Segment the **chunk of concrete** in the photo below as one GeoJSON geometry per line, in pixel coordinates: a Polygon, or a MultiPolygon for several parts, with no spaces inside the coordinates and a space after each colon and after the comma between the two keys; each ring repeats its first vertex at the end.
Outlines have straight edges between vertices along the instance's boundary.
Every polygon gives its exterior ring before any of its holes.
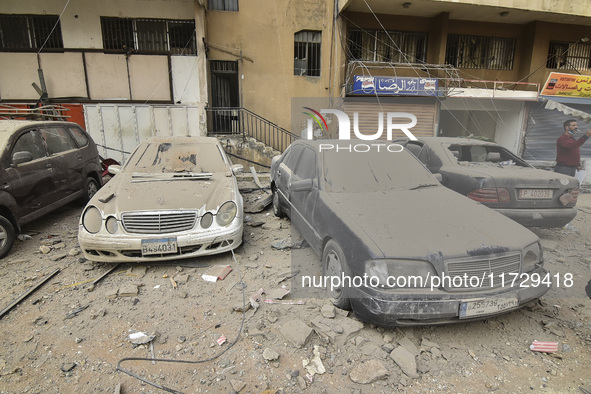
{"type": "Polygon", "coordinates": [[[398,341],[398,343],[415,356],[419,356],[419,350],[414,343],[407,338],[403,338],[398,341]]]}
{"type": "Polygon", "coordinates": [[[417,367],[415,356],[404,347],[400,346],[393,350],[390,354],[390,356],[394,361],[402,370],[406,375],[412,378],[418,378],[417,367]]]}
{"type": "Polygon", "coordinates": [[[385,366],[380,362],[376,360],[371,360],[364,363],[359,364],[352,369],[349,375],[350,378],[353,382],[361,384],[369,384],[374,382],[378,380],[386,378],[389,374],[385,366]]]}
{"type": "Polygon", "coordinates": [[[314,330],[299,319],[294,320],[289,322],[282,325],[280,331],[284,338],[289,341],[297,347],[300,348],[306,345],[306,344],[312,335],[314,330]]]}
{"type": "Polygon", "coordinates": [[[265,348],[265,349],[263,352],[263,358],[268,361],[272,361],[277,360],[280,356],[278,352],[270,348],[265,348]]]}

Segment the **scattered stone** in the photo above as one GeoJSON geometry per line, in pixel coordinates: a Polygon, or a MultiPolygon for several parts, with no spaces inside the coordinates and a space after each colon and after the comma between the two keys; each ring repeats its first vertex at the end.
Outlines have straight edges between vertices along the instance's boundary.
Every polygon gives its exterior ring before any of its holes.
{"type": "Polygon", "coordinates": [[[572,352],[572,348],[567,344],[565,342],[562,347],[563,347],[563,351],[566,352],[572,352]]]}
{"type": "Polygon", "coordinates": [[[104,308],[102,308],[98,311],[91,311],[90,318],[91,319],[93,320],[99,317],[104,317],[106,314],[106,309],[104,308]]]}
{"type": "Polygon", "coordinates": [[[110,289],[105,292],[105,294],[106,298],[111,299],[117,298],[119,289],[110,289]]]}
{"type": "Polygon", "coordinates": [[[179,336],[177,339],[178,342],[180,343],[184,343],[186,341],[186,337],[182,336],[179,336]]]}
{"type": "Polygon", "coordinates": [[[65,248],[66,245],[62,242],[60,242],[53,245],[54,250],[55,249],[60,249],[65,248]]]}
{"type": "Polygon", "coordinates": [[[76,256],[80,254],[80,249],[76,248],[74,248],[72,249],[68,252],[69,257],[70,256],[76,256]]]}
{"type": "Polygon", "coordinates": [[[328,304],[328,303],[323,305],[320,312],[324,318],[333,319],[335,318],[336,314],[335,308],[332,304],[328,304]]]}
{"type": "Polygon", "coordinates": [[[48,254],[51,250],[51,248],[50,247],[46,245],[43,245],[39,247],[40,252],[44,254],[48,254]]]}
{"type": "Polygon", "coordinates": [[[133,275],[138,276],[141,278],[143,278],[147,272],[147,266],[134,266],[132,270],[133,274],[133,275]]]}
{"type": "Polygon", "coordinates": [[[180,285],[184,285],[188,283],[189,275],[187,274],[181,274],[183,275],[178,275],[174,277],[174,280],[180,285]]]}
{"type": "Polygon", "coordinates": [[[274,221],[270,223],[269,222],[265,222],[262,226],[263,229],[270,230],[280,230],[281,228],[281,223],[277,221],[274,221]]]}
{"type": "Polygon", "coordinates": [[[564,330],[559,327],[557,323],[553,322],[549,322],[551,323],[546,323],[543,328],[549,331],[553,334],[560,337],[564,337],[565,335],[564,330]]]}
{"type": "Polygon", "coordinates": [[[407,338],[406,337],[399,340],[398,343],[415,356],[419,356],[419,351],[415,344],[407,338]]]}
{"type": "Polygon", "coordinates": [[[303,366],[306,370],[310,376],[314,376],[316,374],[325,374],[326,370],[321,360],[320,350],[319,346],[315,345],[314,347],[312,359],[308,360],[303,360],[303,366]]]}
{"type": "Polygon", "coordinates": [[[393,341],[395,337],[394,336],[392,333],[387,332],[383,334],[383,340],[385,343],[389,343],[393,341]]]}
{"type": "Polygon", "coordinates": [[[423,337],[421,342],[421,346],[425,348],[432,348],[434,347],[439,348],[439,345],[423,337]]]}
{"type": "Polygon", "coordinates": [[[284,338],[289,341],[297,347],[300,348],[306,345],[307,342],[310,338],[314,332],[312,328],[307,325],[299,319],[295,319],[282,325],[280,331],[284,338]]]}
{"type": "Polygon", "coordinates": [[[279,353],[274,350],[270,348],[265,348],[265,350],[263,352],[263,358],[268,361],[274,361],[276,360],[280,357],[279,353]]]}
{"type": "Polygon", "coordinates": [[[68,254],[66,253],[60,253],[62,254],[55,255],[51,257],[51,260],[54,261],[58,261],[68,256],[68,254]]]}
{"type": "Polygon", "coordinates": [[[558,246],[558,242],[556,241],[551,240],[547,239],[540,239],[540,242],[543,248],[546,249],[553,251],[555,251],[556,250],[558,246]]]}
{"type": "Polygon", "coordinates": [[[368,342],[361,347],[360,352],[362,354],[366,356],[371,356],[375,357],[377,355],[381,354],[380,349],[377,345],[371,342],[368,342]]]}
{"type": "Polygon", "coordinates": [[[290,293],[290,290],[285,288],[277,288],[269,291],[265,293],[269,299],[275,299],[279,300],[284,298],[286,295],[290,293]]]}
{"type": "Polygon", "coordinates": [[[411,353],[404,347],[400,346],[393,350],[390,354],[390,356],[394,361],[402,370],[406,375],[412,378],[418,378],[419,376],[417,373],[417,366],[415,356],[411,353]]]}
{"type": "Polygon", "coordinates": [[[118,296],[121,297],[129,297],[136,296],[139,294],[139,290],[137,285],[129,283],[122,286],[119,290],[118,296]]]}
{"type": "Polygon", "coordinates": [[[385,366],[380,362],[374,359],[363,363],[362,363],[353,368],[349,375],[350,378],[353,382],[361,384],[369,384],[374,382],[378,380],[386,378],[389,374],[385,366]]]}
{"type": "Polygon", "coordinates": [[[381,346],[382,350],[384,350],[387,354],[391,353],[394,348],[394,345],[390,344],[391,343],[386,343],[381,346]]]}
{"type": "Polygon", "coordinates": [[[355,336],[351,341],[354,345],[359,347],[360,346],[364,344],[364,343],[368,341],[365,337],[359,336],[355,336]]]}
{"type": "Polygon", "coordinates": [[[232,379],[230,382],[233,389],[236,393],[239,393],[246,385],[246,383],[242,381],[232,379]]]}
{"type": "Polygon", "coordinates": [[[71,371],[75,368],[77,364],[75,363],[63,363],[60,368],[62,372],[66,373],[71,371]]]}
{"type": "Polygon", "coordinates": [[[301,390],[305,390],[307,386],[306,383],[305,379],[301,376],[297,376],[296,380],[297,380],[298,385],[301,390]]]}

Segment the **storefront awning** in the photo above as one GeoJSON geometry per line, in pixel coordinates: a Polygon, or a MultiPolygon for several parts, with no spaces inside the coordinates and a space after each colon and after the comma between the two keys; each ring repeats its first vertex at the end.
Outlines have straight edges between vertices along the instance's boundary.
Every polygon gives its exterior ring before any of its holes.
{"type": "Polygon", "coordinates": [[[545,108],[550,110],[555,109],[563,113],[572,117],[586,122],[591,124],[591,114],[581,111],[558,102],[553,100],[545,99],[546,103],[545,108]]]}

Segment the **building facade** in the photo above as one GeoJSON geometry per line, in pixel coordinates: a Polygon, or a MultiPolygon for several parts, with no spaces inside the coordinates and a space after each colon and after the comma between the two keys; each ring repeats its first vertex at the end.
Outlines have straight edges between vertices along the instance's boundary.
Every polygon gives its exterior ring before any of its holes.
{"type": "Polygon", "coordinates": [[[375,133],[378,112],[414,113],[418,120],[412,131],[419,135],[474,136],[492,139],[529,159],[548,159],[566,115],[545,109],[544,97],[585,111],[590,100],[587,96],[561,97],[540,95],[552,72],[591,77],[591,4],[586,0],[559,1],[529,0],[309,0],[295,1],[273,0],[132,0],[93,2],[89,0],[4,0],[0,6],[0,99],[2,104],[35,104],[41,94],[31,83],[40,83],[40,69],[49,101],[83,105],[85,126],[100,144],[126,152],[149,134],[206,134],[247,133],[272,145],[282,138],[279,150],[306,128],[306,119],[292,116],[303,111],[292,104],[293,98],[326,98],[345,111],[359,112],[360,129],[375,133]]]}

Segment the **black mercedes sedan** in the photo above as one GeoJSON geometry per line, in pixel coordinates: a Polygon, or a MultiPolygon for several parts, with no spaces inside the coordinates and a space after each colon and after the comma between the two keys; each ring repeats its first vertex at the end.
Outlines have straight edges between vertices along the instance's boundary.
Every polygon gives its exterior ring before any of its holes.
{"type": "Polygon", "coordinates": [[[477,139],[444,137],[422,137],[418,141],[400,140],[394,141],[403,146],[417,157],[432,173],[441,175],[443,185],[499,212],[525,226],[532,227],[561,227],[573,220],[577,212],[575,207],[579,191],[579,184],[576,178],[549,171],[534,168],[524,160],[498,144],[477,139]]]}
{"type": "Polygon", "coordinates": [[[310,274],[300,273],[300,287],[323,287],[335,305],[343,309],[352,309],[361,320],[385,326],[435,324],[473,320],[508,312],[539,298],[552,286],[552,277],[543,267],[542,251],[538,237],[526,228],[500,214],[441,185],[417,158],[398,144],[348,140],[300,140],[291,144],[283,154],[273,159],[271,169],[274,213],[279,216],[286,215],[322,261],[322,275],[311,277],[317,270],[312,260],[306,262],[310,274]]]}

